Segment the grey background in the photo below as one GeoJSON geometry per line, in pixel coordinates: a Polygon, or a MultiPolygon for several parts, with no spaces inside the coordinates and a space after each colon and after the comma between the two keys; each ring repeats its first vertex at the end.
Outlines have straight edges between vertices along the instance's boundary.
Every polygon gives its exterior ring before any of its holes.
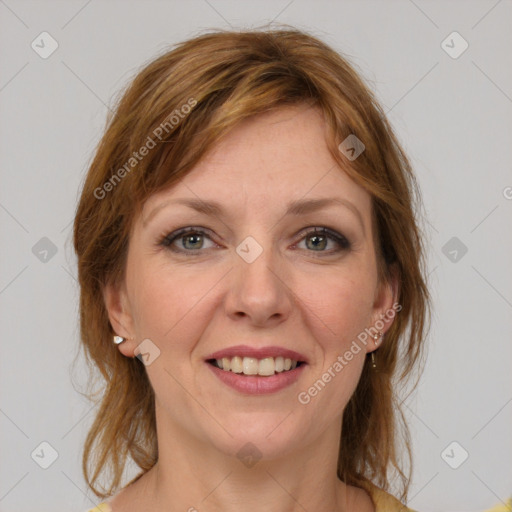
{"type": "MultiPolygon", "coordinates": [[[[435,307],[426,369],[417,391],[405,401],[413,437],[415,469],[409,506],[420,511],[480,511],[512,496],[512,376],[512,275],[511,268],[512,158],[512,69],[510,59],[512,36],[512,6],[510,1],[326,1],[282,0],[251,2],[220,1],[30,1],[0,0],[0,153],[1,157],[0,218],[1,239],[0,290],[1,381],[0,436],[0,511],[82,511],[99,502],[86,491],[79,464],[84,436],[95,412],[71,383],[85,384],[81,359],[73,366],[78,340],[76,266],[71,244],[72,221],[80,185],[105,122],[111,100],[141,66],[170,44],[197,34],[201,29],[258,26],[273,20],[312,31],[351,59],[376,92],[415,166],[428,214],[429,276],[435,307]],[[455,30],[470,44],[467,50],[454,60],[440,44],[455,30]],[[45,60],[30,45],[45,30],[58,42],[58,49],[45,60]],[[47,470],[35,463],[49,462],[50,450],[38,446],[46,440],[59,455],[47,470]],[[463,448],[470,456],[455,470],[446,463],[460,463],[463,448]],[[47,236],[57,252],[42,252],[48,245],[47,236]],[[462,258],[461,243],[468,249],[462,258]]],[[[454,52],[462,47],[447,39],[454,52]]]]}

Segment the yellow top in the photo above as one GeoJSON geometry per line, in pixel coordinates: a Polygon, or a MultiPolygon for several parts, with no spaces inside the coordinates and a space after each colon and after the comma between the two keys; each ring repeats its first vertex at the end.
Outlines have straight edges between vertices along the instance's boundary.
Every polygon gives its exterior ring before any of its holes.
{"type": "Polygon", "coordinates": [[[105,502],[104,502],[89,510],[86,512],[112,512],[112,510],[109,504],[105,502]]]}
{"type": "MultiPolygon", "coordinates": [[[[380,489],[372,484],[369,484],[365,489],[370,495],[374,504],[376,512],[414,512],[412,509],[406,508],[393,496],[380,489]]],[[[512,497],[507,500],[506,504],[498,505],[484,512],[510,512],[512,509],[512,497]]],[[[103,502],[94,508],[87,511],[88,512],[112,512],[112,509],[107,502],[103,502]]]]}
{"type": "Polygon", "coordinates": [[[506,503],[499,505],[497,505],[494,507],[485,511],[486,512],[508,512],[512,511],[512,497],[508,499],[506,503]]]}
{"type": "Polygon", "coordinates": [[[375,508],[375,512],[414,512],[413,510],[406,507],[397,499],[395,497],[379,488],[370,482],[362,486],[369,494],[373,502],[375,508]]]}
{"type": "MultiPolygon", "coordinates": [[[[372,484],[367,484],[364,488],[370,495],[375,507],[375,512],[415,512],[411,509],[405,508],[402,503],[390,494],[372,484]]],[[[88,512],[112,512],[112,509],[107,502],[103,502],[94,508],[87,511],[88,512]]],[[[488,512],[494,512],[493,510],[488,512]]]]}

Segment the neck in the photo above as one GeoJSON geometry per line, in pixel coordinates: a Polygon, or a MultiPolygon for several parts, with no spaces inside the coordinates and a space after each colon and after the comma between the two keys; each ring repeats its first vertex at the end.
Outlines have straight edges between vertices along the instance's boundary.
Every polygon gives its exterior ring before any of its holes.
{"type": "Polygon", "coordinates": [[[193,512],[207,510],[238,511],[250,512],[263,510],[270,512],[290,512],[312,510],[319,512],[350,510],[351,498],[345,484],[338,479],[336,469],[338,452],[332,447],[339,447],[339,425],[333,425],[314,445],[304,446],[290,454],[270,460],[257,460],[257,455],[251,460],[226,455],[208,443],[201,443],[188,432],[174,431],[173,426],[164,424],[158,433],[159,461],[145,476],[146,507],[156,512],[174,510],[193,512]]]}

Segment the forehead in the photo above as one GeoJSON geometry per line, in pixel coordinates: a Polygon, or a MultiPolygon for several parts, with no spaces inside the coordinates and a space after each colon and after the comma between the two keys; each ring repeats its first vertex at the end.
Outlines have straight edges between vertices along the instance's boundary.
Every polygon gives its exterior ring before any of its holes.
{"type": "Polygon", "coordinates": [[[245,207],[262,214],[270,208],[303,198],[338,197],[355,203],[364,214],[369,215],[372,203],[369,194],[347,175],[332,156],[326,142],[327,126],[319,109],[301,105],[285,107],[244,120],[234,128],[177,184],[166,190],[153,194],[144,205],[143,216],[145,220],[150,211],[167,200],[177,197],[190,197],[199,200],[215,200],[241,212],[245,207]]]}

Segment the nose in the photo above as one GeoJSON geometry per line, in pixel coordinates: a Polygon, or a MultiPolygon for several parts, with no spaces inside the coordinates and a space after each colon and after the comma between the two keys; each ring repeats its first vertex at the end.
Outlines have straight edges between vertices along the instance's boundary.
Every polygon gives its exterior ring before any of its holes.
{"type": "Polygon", "coordinates": [[[294,301],[291,285],[290,269],[286,267],[285,263],[272,248],[270,243],[266,243],[261,253],[252,263],[250,258],[246,258],[243,252],[234,252],[234,267],[229,274],[229,288],[226,300],[226,307],[228,315],[235,321],[244,319],[252,325],[261,327],[270,326],[274,327],[287,319],[290,315],[294,301]]]}

